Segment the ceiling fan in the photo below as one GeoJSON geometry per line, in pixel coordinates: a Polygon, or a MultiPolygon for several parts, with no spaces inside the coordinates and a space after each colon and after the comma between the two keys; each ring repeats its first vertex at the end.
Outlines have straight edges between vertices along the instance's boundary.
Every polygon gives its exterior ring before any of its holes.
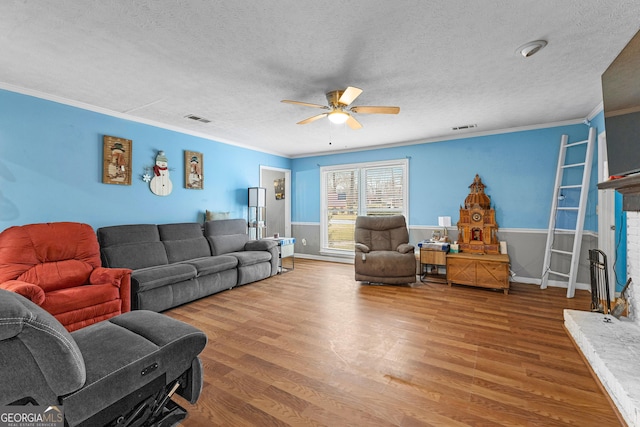
{"type": "Polygon", "coordinates": [[[359,129],[363,126],[349,113],[368,114],[399,114],[400,107],[390,106],[355,106],[348,108],[351,103],[363,92],[362,89],[350,86],[343,90],[337,90],[326,93],[328,105],[323,105],[303,102],[290,100],[282,100],[281,102],[329,110],[329,112],[322,113],[308,118],[297,123],[298,124],[307,124],[327,116],[333,123],[341,124],[346,122],[349,127],[353,129],[359,129]]]}

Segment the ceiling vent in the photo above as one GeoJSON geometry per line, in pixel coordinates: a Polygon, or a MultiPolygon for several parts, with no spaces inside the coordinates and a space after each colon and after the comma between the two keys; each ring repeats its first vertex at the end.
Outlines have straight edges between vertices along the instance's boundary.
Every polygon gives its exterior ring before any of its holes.
{"type": "Polygon", "coordinates": [[[468,124],[470,125],[466,125],[454,127],[451,129],[455,131],[459,130],[463,130],[475,128],[477,127],[477,124],[468,124]]]}
{"type": "Polygon", "coordinates": [[[204,123],[209,123],[212,121],[192,114],[188,114],[190,115],[186,115],[185,118],[204,123]]]}

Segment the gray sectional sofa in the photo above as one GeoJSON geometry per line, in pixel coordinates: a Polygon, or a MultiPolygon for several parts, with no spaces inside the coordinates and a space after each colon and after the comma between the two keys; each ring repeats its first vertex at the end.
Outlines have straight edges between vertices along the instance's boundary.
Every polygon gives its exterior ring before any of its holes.
{"type": "Polygon", "coordinates": [[[103,267],[132,268],[131,281],[132,295],[131,299],[132,309],[145,309],[159,312],[231,288],[260,280],[278,273],[278,250],[276,241],[266,240],[250,240],[246,230],[246,221],[242,219],[227,219],[206,222],[203,227],[201,223],[143,224],[110,226],[99,228],[97,232],[103,267]]]}

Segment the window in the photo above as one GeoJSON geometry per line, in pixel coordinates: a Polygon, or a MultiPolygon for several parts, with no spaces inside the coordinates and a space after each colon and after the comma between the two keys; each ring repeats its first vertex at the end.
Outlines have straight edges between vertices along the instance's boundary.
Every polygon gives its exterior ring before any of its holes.
{"type": "Polygon", "coordinates": [[[408,216],[408,159],[392,161],[321,167],[321,198],[322,202],[321,225],[321,252],[327,254],[350,256],[354,253],[354,238],[355,220],[358,215],[403,215],[408,216]]]}

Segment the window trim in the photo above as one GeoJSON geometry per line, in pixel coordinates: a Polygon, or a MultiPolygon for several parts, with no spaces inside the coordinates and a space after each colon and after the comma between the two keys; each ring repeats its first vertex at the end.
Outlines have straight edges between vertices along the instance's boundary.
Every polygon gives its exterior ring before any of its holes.
{"type": "Polygon", "coordinates": [[[403,214],[409,226],[409,158],[392,160],[368,162],[344,164],[325,166],[320,166],[320,246],[319,250],[320,254],[339,257],[354,257],[355,250],[335,249],[328,248],[328,226],[327,219],[328,215],[327,198],[326,174],[334,171],[356,169],[358,173],[358,196],[359,212],[363,212],[364,208],[365,198],[360,195],[367,193],[362,191],[363,185],[366,185],[365,176],[365,170],[373,168],[386,167],[401,167],[403,171],[403,187],[402,191],[403,203],[403,214]]]}

